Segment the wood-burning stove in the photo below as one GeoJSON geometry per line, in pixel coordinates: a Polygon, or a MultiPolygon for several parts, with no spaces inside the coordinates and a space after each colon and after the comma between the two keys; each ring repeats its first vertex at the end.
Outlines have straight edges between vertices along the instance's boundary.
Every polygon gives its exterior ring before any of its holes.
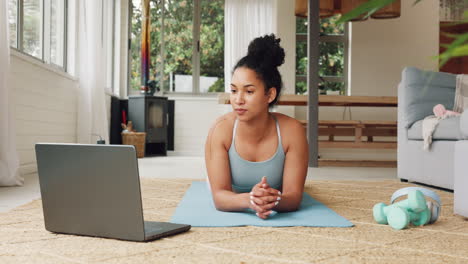
{"type": "Polygon", "coordinates": [[[151,96],[130,96],[128,103],[128,120],[132,121],[135,129],[139,132],[146,132],[145,156],[162,155],[166,155],[168,142],[168,125],[169,121],[168,106],[168,101],[167,97],[151,96]]]}

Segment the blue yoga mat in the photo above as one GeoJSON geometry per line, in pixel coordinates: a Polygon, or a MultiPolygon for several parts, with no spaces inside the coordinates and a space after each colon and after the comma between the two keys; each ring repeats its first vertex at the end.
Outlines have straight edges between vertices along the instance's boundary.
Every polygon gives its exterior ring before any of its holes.
{"type": "Polygon", "coordinates": [[[197,227],[210,227],[249,226],[270,226],[274,227],[289,226],[339,227],[351,227],[353,224],[324,205],[311,197],[306,193],[303,194],[303,198],[299,210],[294,212],[280,213],[276,213],[270,216],[267,220],[263,220],[256,216],[254,212],[250,209],[243,212],[225,212],[219,211],[215,208],[211,193],[208,189],[206,182],[196,182],[196,180],[186,192],[182,200],[179,204],[171,220],[172,223],[188,224],[197,227]]]}

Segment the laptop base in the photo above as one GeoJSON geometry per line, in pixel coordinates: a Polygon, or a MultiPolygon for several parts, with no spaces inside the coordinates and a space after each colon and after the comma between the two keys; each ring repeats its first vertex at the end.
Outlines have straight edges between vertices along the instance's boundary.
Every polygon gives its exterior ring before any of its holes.
{"type": "Polygon", "coordinates": [[[177,224],[165,222],[144,221],[145,239],[145,241],[149,241],[162,238],[164,237],[173,235],[187,231],[192,227],[189,225],[181,224],[177,224]]]}

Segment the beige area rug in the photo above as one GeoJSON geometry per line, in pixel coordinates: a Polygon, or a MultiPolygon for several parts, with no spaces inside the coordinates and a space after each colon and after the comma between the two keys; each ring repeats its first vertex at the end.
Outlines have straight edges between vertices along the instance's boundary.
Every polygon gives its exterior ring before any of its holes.
{"type": "MultiPolygon", "coordinates": [[[[374,223],[372,216],[372,206],[378,202],[387,202],[394,190],[411,185],[394,181],[367,182],[363,181],[308,181],[305,188],[309,194],[352,222],[356,227],[344,228],[285,227],[279,228],[260,227],[192,228],[189,232],[147,243],[141,243],[79,236],[54,234],[44,230],[41,201],[37,200],[7,213],[0,214],[0,263],[253,263],[448,263],[468,263],[468,219],[453,215],[453,194],[437,190],[443,201],[442,215],[435,224],[422,227],[414,227],[400,231],[394,231],[391,227],[374,223]]],[[[162,221],[169,221],[177,205],[192,182],[188,180],[142,179],[142,186],[145,220],[162,221]]]]}

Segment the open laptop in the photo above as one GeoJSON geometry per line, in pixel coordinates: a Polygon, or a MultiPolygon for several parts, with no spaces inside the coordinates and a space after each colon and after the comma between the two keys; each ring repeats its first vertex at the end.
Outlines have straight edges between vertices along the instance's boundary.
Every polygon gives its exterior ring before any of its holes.
{"type": "Polygon", "coordinates": [[[53,232],[137,241],[148,241],[190,230],[190,225],[161,222],[154,222],[144,221],[137,159],[135,147],[126,145],[96,145],[39,143],[35,146],[45,225],[46,230],[53,232]]]}

